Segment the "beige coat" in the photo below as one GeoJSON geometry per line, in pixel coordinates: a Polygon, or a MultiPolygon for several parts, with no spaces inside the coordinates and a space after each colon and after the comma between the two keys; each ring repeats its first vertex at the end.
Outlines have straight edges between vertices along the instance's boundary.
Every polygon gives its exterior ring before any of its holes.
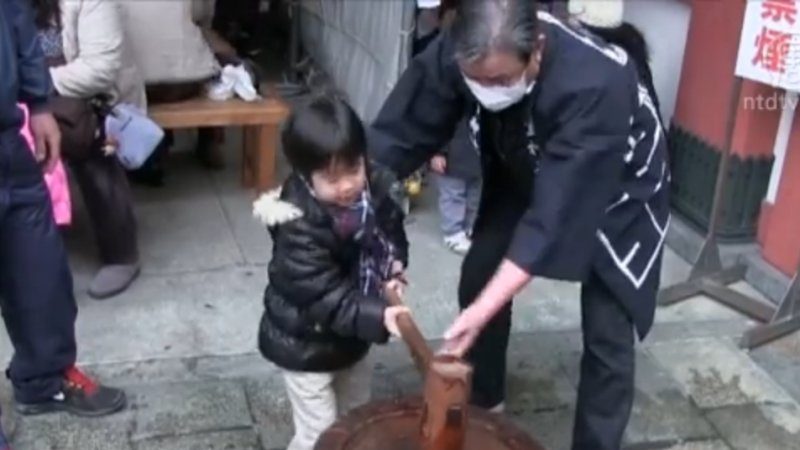
{"type": "Polygon", "coordinates": [[[139,69],[147,84],[176,83],[202,81],[212,77],[219,72],[219,67],[212,51],[205,39],[201,30],[193,20],[193,11],[199,20],[208,20],[208,14],[199,6],[207,0],[106,0],[117,4],[124,12],[124,23],[139,69]]]}
{"type": "Polygon", "coordinates": [[[116,101],[134,104],[142,108],[147,107],[143,79],[138,72],[122,27],[122,22],[116,1],[102,0],[60,0],[62,15],[62,37],[64,54],[67,64],[63,66],[51,68],[51,76],[58,93],[65,96],[86,97],[104,93],[112,95],[116,101]]]}

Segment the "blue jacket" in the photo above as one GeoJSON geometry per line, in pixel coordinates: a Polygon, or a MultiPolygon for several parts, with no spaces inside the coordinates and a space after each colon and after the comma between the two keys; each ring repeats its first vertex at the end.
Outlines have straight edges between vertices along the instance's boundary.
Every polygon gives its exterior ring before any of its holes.
{"type": "Polygon", "coordinates": [[[484,190],[499,193],[494,197],[484,196],[484,202],[504,202],[511,198],[524,209],[505,257],[535,276],[582,282],[595,272],[629,311],[641,336],[646,334],[653,322],[663,245],[669,220],[668,185],[669,178],[664,131],[647,90],[640,84],[634,64],[623,50],[609,46],[583,29],[576,29],[545,12],[539,14],[541,31],[547,36],[541,65],[533,91],[517,104],[496,114],[479,107],[464,81],[454,57],[453,39],[446,33],[414,59],[390,95],[370,130],[370,147],[376,160],[398,172],[398,177],[406,177],[446,143],[464,114],[474,114],[472,132],[480,148],[484,190]]]}
{"type": "Polygon", "coordinates": [[[37,31],[34,22],[29,0],[0,0],[0,134],[9,130],[18,130],[22,123],[23,116],[16,104],[20,102],[27,104],[34,113],[46,107],[52,90],[49,73],[36,36],[37,31]]]}

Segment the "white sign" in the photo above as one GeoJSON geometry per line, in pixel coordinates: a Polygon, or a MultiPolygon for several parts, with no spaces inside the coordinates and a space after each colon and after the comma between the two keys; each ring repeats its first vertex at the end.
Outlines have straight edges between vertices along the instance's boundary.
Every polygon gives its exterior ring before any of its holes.
{"type": "Polygon", "coordinates": [[[736,75],[743,78],[757,81],[791,91],[800,91],[800,0],[751,0],[747,2],[736,66],[736,75]]]}

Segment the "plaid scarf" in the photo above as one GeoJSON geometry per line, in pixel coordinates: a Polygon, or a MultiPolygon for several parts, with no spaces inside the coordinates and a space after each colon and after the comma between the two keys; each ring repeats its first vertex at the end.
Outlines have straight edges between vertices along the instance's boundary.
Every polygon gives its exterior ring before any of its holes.
{"type": "MultiPolygon", "coordinates": [[[[347,207],[332,205],[325,206],[333,218],[334,230],[339,237],[345,240],[353,239],[358,245],[360,249],[359,262],[359,286],[363,294],[369,296],[383,296],[383,284],[391,278],[392,263],[395,258],[395,250],[393,245],[378,225],[369,190],[365,189],[358,200],[354,204],[347,207]]],[[[313,189],[306,183],[306,184],[313,196],[313,189]]]]}

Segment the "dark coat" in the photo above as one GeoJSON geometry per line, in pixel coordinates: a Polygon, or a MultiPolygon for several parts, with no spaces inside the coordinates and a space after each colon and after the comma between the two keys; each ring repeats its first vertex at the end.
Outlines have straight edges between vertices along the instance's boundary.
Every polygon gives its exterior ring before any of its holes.
{"type": "Polygon", "coordinates": [[[483,172],[483,206],[496,201],[518,205],[520,218],[505,256],[532,275],[578,282],[587,281],[593,272],[611,289],[633,318],[641,337],[647,333],[653,322],[663,245],[669,220],[668,187],[669,177],[663,128],[647,89],[639,83],[636,67],[627,54],[580,29],[574,29],[546,12],[539,13],[541,30],[546,36],[540,69],[533,91],[517,104],[496,114],[479,107],[464,81],[454,55],[454,44],[448,31],[413,60],[396,85],[369,131],[370,147],[377,160],[404,177],[423,164],[449,140],[461,118],[476,110],[474,135],[480,149],[483,172]]]}
{"type": "Polygon", "coordinates": [[[34,113],[46,106],[52,89],[48,70],[36,36],[37,31],[34,23],[29,0],[2,0],[0,4],[0,70],[2,74],[0,78],[0,133],[11,130],[18,132],[23,120],[23,116],[17,105],[18,101],[27,104],[34,113]]]}
{"type": "MultiPolygon", "coordinates": [[[[387,304],[384,298],[364,296],[359,286],[359,245],[353,240],[343,240],[334,232],[332,216],[311,194],[304,181],[296,175],[291,175],[284,184],[280,194],[280,200],[268,201],[260,214],[284,216],[267,218],[273,243],[273,255],[268,269],[269,282],[264,295],[265,311],[260,324],[259,347],[264,357],[280,367],[293,371],[324,372],[335,371],[351,366],[365,355],[371,343],[382,343],[388,341],[388,333],[384,326],[384,312],[387,304]]],[[[408,245],[403,226],[403,213],[391,195],[395,181],[387,171],[372,170],[370,185],[376,222],[396,248],[397,258],[406,265],[408,245]]]]}

